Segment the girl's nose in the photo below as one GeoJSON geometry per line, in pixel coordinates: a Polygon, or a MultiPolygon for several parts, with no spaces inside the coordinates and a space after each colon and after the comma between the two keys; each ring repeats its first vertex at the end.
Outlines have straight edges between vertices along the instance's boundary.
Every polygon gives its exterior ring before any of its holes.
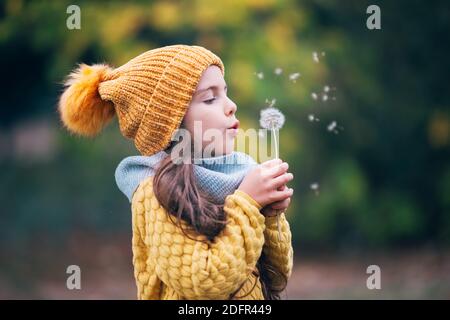
{"type": "Polygon", "coordinates": [[[236,104],[229,98],[227,96],[227,101],[228,99],[225,109],[225,113],[227,116],[231,116],[232,115],[236,112],[237,108],[236,104]]]}

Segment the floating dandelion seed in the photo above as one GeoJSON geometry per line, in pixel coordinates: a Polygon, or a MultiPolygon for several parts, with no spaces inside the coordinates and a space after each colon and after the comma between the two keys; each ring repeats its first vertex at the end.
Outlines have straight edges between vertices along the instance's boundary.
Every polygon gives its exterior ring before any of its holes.
{"type": "Polygon", "coordinates": [[[256,73],[255,71],[255,73],[259,80],[265,79],[264,78],[264,74],[265,73],[261,72],[256,73]]]}
{"type": "Polygon", "coordinates": [[[329,96],[333,93],[330,92],[337,90],[336,89],[335,87],[330,87],[329,85],[325,85],[323,88],[323,91],[320,93],[312,92],[311,95],[312,99],[317,100],[319,99],[319,96],[323,102],[325,102],[331,99],[336,101],[336,97],[334,96],[329,96]]]}
{"type": "Polygon", "coordinates": [[[335,130],[337,125],[336,121],[333,121],[328,125],[327,130],[329,131],[333,131],[335,130]]]}
{"type": "Polygon", "coordinates": [[[313,114],[309,114],[311,115],[308,115],[308,120],[311,122],[318,121],[316,122],[320,121],[319,118],[315,117],[313,114]]]}
{"type": "Polygon", "coordinates": [[[310,186],[310,189],[314,191],[317,197],[318,194],[319,196],[319,184],[315,182],[314,184],[313,182],[310,186]]]}
{"type": "Polygon", "coordinates": [[[313,60],[315,63],[319,63],[319,57],[317,52],[313,52],[312,54],[313,58],[313,60]]]}
{"type": "Polygon", "coordinates": [[[300,73],[296,72],[298,73],[293,73],[289,75],[289,80],[293,82],[294,83],[296,83],[296,80],[300,77],[300,73]]]}
{"type": "Polygon", "coordinates": [[[282,74],[283,70],[281,68],[277,67],[274,71],[274,72],[277,76],[282,74]]]}
{"type": "Polygon", "coordinates": [[[266,99],[265,103],[268,104],[268,108],[273,107],[275,105],[276,101],[276,99],[274,98],[270,100],[266,98],[266,99]]]}
{"type": "MultiPolygon", "coordinates": [[[[284,124],[285,120],[285,116],[278,109],[271,107],[262,110],[260,114],[260,123],[261,127],[272,131],[272,134],[274,138],[275,148],[275,156],[278,160],[279,156],[279,147],[278,143],[277,134],[284,124]]],[[[281,240],[281,227],[279,223],[279,213],[277,210],[277,216],[278,236],[280,242],[281,240]]]]}
{"type": "Polygon", "coordinates": [[[336,91],[336,87],[330,87],[329,85],[325,85],[323,88],[322,99],[324,102],[330,99],[334,101],[336,100],[336,96],[330,96],[334,90],[335,91],[336,91]]]}
{"type": "Polygon", "coordinates": [[[344,130],[344,128],[343,127],[338,125],[336,121],[332,121],[327,127],[327,130],[330,132],[334,132],[332,133],[338,134],[339,132],[339,130],[344,130]]]}

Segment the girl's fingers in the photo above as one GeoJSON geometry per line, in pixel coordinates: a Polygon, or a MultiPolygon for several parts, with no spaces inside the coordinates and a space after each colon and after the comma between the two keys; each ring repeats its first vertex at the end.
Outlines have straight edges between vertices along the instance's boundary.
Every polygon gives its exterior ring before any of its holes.
{"type": "MultiPolygon", "coordinates": [[[[293,174],[291,173],[285,173],[283,174],[278,176],[272,180],[271,184],[274,189],[277,189],[284,185],[293,179],[293,174]]],[[[282,189],[281,191],[283,191],[282,189]]]]}
{"type": "Polygon", "coordinates": [[[279,176],[286,172],[288,170],[289,166],[287,162],[284,162],[276,166],[272,167],[268,169],[266,175],[271,178],[274,178],[279,176]]]}
{"type": "Polygon", "coordinates": [[[281,164],[283,161],[280,159],[273,159],[266,161],[261,164],[262,167],[266,168],[270,168],[277,165],[281,164]]]}
{"type": "Polygon", "coordinates": [[[281,191],[275,191],[272,196],[272,202],[276,202],[285,200],[287,198],[291,197],[293,193],[293,189],[291,188],[286,188],[285,190],[281,191]]]}
{"type": "Polygon", "coordinates": [[[291,198],[290,197],[286,199],[281,201],[274,202],[271,206],[272,209],[279,210],[283,210],[288,208],[290,203],[291,198]]]}

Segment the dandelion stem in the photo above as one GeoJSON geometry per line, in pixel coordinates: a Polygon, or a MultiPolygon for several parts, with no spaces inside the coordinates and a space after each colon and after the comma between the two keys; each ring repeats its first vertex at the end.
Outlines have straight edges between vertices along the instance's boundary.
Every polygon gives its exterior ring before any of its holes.
{"type": "MultiPolygon", "coordinates": [[[[273,125],[272,127],[272,133],[274,137],[275,151],[275,158],[278,159],[279,157],[278,147],[277,133],[277,129],[276,131],[273,125]]],[[[281,227],[279,221],[279,217],[282,212],[281,210],[276,210],[277,225],[278,231],[278,238],[280,242],[281,240],[281,227]]]]}
{"type": "Polygon", "coordinates": [[[277,159],[279,158],[278,147],[278,142],[276,133],[277,133],[274,127],[272,127],[272,132],[274,136],[275,150],[275,158],[277,159]]]}

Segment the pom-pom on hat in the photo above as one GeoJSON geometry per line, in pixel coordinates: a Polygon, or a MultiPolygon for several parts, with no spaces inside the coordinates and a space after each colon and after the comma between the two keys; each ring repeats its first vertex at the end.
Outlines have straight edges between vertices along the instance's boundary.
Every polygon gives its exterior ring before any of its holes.
{"type": "Polygon", "coordinates": [[[199,46],[177,45],[171,45],[147,51],[129,61],[125,64],[115,69],[105,64],[86,65],[82,64],[69,75],[65,83],[66,88],[60,98],[58,109],[62,123],[70,132],[83,136],[92,137],[96,135],[117,115],[120,129],[123,136],[133,140],[136,147],[142,155],[151,155],[164,149],[169,145],[173,133],[178,129],[187,110],[198,83],[203,72],[211,65],[219,66],[224,76],[224,66],[220,58],[209,50],[199,46]]]}

